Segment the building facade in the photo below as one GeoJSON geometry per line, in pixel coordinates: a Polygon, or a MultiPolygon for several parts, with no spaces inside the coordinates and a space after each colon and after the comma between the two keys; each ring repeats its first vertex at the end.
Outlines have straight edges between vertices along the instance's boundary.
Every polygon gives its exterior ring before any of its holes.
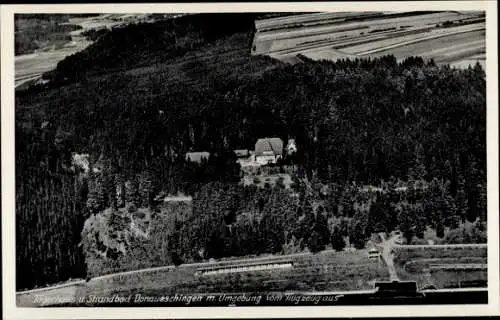
{"type": "Polygon", "coordinates": [[[282,158],[283,154],[283,141],[279,138],[263,138],[258,140],[255,145],[255,161],[258,163],[263,165],[268,164],[275,163],[282,158]]]}

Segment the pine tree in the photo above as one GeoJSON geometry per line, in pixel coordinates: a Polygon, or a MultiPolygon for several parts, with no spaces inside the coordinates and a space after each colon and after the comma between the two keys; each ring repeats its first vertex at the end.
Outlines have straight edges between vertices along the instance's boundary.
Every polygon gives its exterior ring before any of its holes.
{"type": "Polygon", "coordinates": [[[480,176],[480,171],[478,167],[479,166],[472,155],[469,161],[469,167],[467,173],[467,179],[468,201],[468,208],[469,208],[467,216],[467,220],[470,222],[474,222],[477,218],[479,213],[478,205],[479,197],[479,190],[478,186],[482,186],[481,185],[482,180],[480,176]]]}
{"type": "Polygon", "coordinates": [[[415,213],[413,208],[410,205],[402,203],[398,208],[398,213],[399,229],[403,235],[406,239],[409,244],[412,240],[412,239],[415,234],[413,225],[415,213]]]}
{"type": "Polygon", "coordinates": [[[355,212],[354,211],[354,203],[352,194],[347,190],[344,190],[340,200],[340,203],[342,207],[342,215],[345,217],[353,217],[355,212]]]}
{"type": "Polygon", "coordinates": [[[447,159],[444,164],[443,176],[442,178],[446,181],[453,181],[455,177],[454,176],[453,169],[450,161],[447,159]]]}
{"type": "Polygon", "coordinates": [[[335,227],[331,235],[331,240],[332,248],[337,251],[342,251],[344,248],[346,244],[344,239],[339,228],[337,227],[335,227]]]}
{"type": "Polygon", "coordinates": [[[349,236],[350,243],[352,243],[356,249],[362,249],[364,248],[366,243],[365,240],[365,236],[364,232],[363,227],[359,221],[353,221],[353,223],[351,224],[349,236]]]}
{"type": "Polygon", "coordinates": [[[369,220],[368,225],[373,227],[372,232],[380,232],[391,231],[386,229],[389,227],[390,221],[389,217],[390,211],[389,213],[390,208],[386,207],[386,203],[382,197],[384,197],[380,194],[377,198],[376,202],[371,205],[369,211],[369,220]]]}
{"type": "Polygon", "coordinates": [[[465,181],[462,175],[459,175],[457,179],[457,189],[456,198],[455,202],[457,207],[457,214],[460,219],[461,222],[464,222],[467,216],[468,208],[468,201],[466,192],[465,187],[465,181]]]}
{"type": "Polygon", "coordinates": [[[423,147],[421,144],[418,144],[415,149],[415,158],[413,168],[413,180],[426,180],[427,174],[427,172],[425,164],[425,155],[423,147]]]}
{"type": "Polygon", "coordinates": [[[153,185],[153,179],[151,175],[148,171],[146,171],[139,175],[139,184],[138,188],[139,196],[139,202],[142,207],[149,207],[152,203],[152,199],[154,194],[153,185]]]}
{"type": "Polygon", "coordinates": [[[443,238],[444,236],[444,226],[442,221],[438,221],[436,225],[436,236],[439,238],[443,238]]]}
{"type": "Polygon", "coordinates": [[[97,184],[95,175],[91,174],[89,177],[88,182],[88,193],[87,198],[86,205],[92,215],[93,214],[99,212],[101,209],[100,203],[99,201],[97,184]]]}
{"type": "Polygon", "coordinates": [[[451,228],[457,228],[459,225],[460,218],[457,212],[457,207],[455,203],[455,199],[451,196],[450,189],[451,182],[447,181],[443,186],[442,197],[442,202],[443,206],[440,211],[442,212],[445,225],[451,228]]]}
{"type": "Polygon", "coordinates": [[[442,183],[435,177],[430,183],[427,191],[424,196],[424,210],[428,223],[435,228],[438,223],[442,223],[442,216],[443,218],[442,210],[444,207],[443,203],[442,190],[442,183]]]}
{"type": "Polygon", "coordinates": [[[316,253],[322,251],[320,250],[324,250],[325,246],[323,242],[322,236],[318,231],[314,230],[308,239],[307,244],[307,246],[312,253],[316,253]]]}
{"type": "Polygon", "coordinates": [[[125,192],[125,183],[124,178],[122,174],[116,174],[114,183],[116,190],[115,189],[116,199],[116,203],[118,208],[122,208],[125,207],[126,201],[125,202],[126,197],[125,192]]]}
{"type": "Polygon", "coordinates": [[[107,206],[107,202],[108,198],[107,193],[106,183],[104,175],[102,173],[98,173],[95,177],[95,190],[98,209],[99,211],[104,210],[107,206]]]}
{"type": "Polygon", "coordinates": [[[330,242],[329,240],[330,236],[329,230],[328,227],[328,222],[325,216],[321,213],[317,213],[316,216],[314,227],[314,231],[317,233],[318,237],[318,248],[320,248],[320,250],[324,250],[326,244],[330,242]]]}
{"type": "Polygon", "coordinates": [[[480,184],[479,186],[478,184],[479,195],[477,204],[478,210],[478,217],[481,223],[486,223],[487,219],[487,190],[486,185],[484,185],[480,184]]]}
{"type": "Polygon", "coordinates": [[[415,235],[419,238],[422,239],[424,238],[424,233],[426,229],[427,223],[424,213],[422,204],[418,204],[414,206],[414,213],[415,213],[414,217],[414,221],[413,223],[415,235]]]}
{"type": "Polygon", "coordinates": [[[303,239],[304,243],[308,243],[308,240],[312,233],[314,227],[315,219],[313,209],[311,204],[309,201],[305,201],[302,206],[298,208],[298,213],[299,217],[297,221],[294,233],[297,239],[303,239]]]}

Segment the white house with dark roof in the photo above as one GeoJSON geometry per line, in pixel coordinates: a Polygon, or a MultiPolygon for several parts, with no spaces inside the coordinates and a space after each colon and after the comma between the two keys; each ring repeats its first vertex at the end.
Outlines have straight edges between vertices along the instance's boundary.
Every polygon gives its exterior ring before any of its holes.
{"type": "Polygon", "coordinates": [[[264,164],[275,163],[283,156],[283,141],[279,138],[273,137],[275,138],[266,138],[258,139],[255,145],[255,161],[260,164],[264,164]]]}

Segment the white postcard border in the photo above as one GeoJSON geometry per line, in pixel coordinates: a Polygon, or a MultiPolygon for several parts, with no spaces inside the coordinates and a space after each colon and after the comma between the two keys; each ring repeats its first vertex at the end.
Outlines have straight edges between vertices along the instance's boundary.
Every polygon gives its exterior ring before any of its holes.
{"type": "Polygon", "coordinates": [[[2,169],[2,246],[3,313],[7,319],[62,319],[75,318],[98,319],[106,318],[115,319],[135,317],[144,318],[229,318],[252,317],[256,318],[333,317],[445,316],[500,315],[499,266],[499,232],[498,125],[498,101],[497,2],[492,1],[445,1],[353,2],[265,3],[233,3],[129,4],[77,4],[27,5],[2,5],[0,18],[1,28],[1,117],[2,145],[1,159],[2,169]],[[172,307],[150,308],[16,308],[15,303],[15,204],[14,93],[14,42],[13,13],[95,13],[192,12],[224,12],[345,11],[405,11],[408,10],[486,10],[487,116],[488,249],[488,279],[489,301],[488,305],[453,305],[399,306],[265,307],[172,307]]]}

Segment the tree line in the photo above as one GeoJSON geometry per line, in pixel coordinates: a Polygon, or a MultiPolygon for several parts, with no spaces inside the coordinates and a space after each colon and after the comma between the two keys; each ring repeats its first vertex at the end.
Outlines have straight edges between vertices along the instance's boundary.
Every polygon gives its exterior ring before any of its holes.
{"type": "Polygon", "coordinates": [[[86,260],[93,275],[170,264],[177,264],[229,257],[268,254],[287,254],[305,251],[317,252],[329,248],[340,251],[346,247],[348,241],[351,246],[358,249],[365,248],[373,233],[388,232],[399,229],[410,244],[426,244],[424,233],[428,227],[434,229],[443,243],[486,243],[486,213],[485,190],[481,190],[481,196],[479,200],[480,217],[467,227],[467,201],[460,196],[463,186],[459,186],[458,197],[451,196],[448,182],[433,180],[429,182],[422,180],[406,182],[404,187],[397,187],[402,182],[388,181],[375,190],[367,190],[358,184],[340,185],[333,183],[325,184],[295,176],[292,191],[275,186],[270,188],[246,187],[234,182],[213,181],[201,184],[192,201],[180,206],[171,203],[165,204],[162,197],[153,202],[148,194],[152,184],[144,180],[125,182],[126,192],[120,192],[122,199],[118,208],[103,209],[97,216],[111,217],[120,216],[127,222],[115,228],[111,222],[86,227],[82,233],[86,260]],[[152,226],[149,240],[136,236],[130,231],[129,222],[139,209],[153,213],[147,223],[152,226]],[[116,250],[120,245],[108,245],[116,240],[107,238],[111,228],[127,234],[121,241],[129,252],[121,253],[116,250]],[[450,229],[445,236],[445,229],[450,229]],[[100,250],[101,254],[94,254],[100,250]]]}

